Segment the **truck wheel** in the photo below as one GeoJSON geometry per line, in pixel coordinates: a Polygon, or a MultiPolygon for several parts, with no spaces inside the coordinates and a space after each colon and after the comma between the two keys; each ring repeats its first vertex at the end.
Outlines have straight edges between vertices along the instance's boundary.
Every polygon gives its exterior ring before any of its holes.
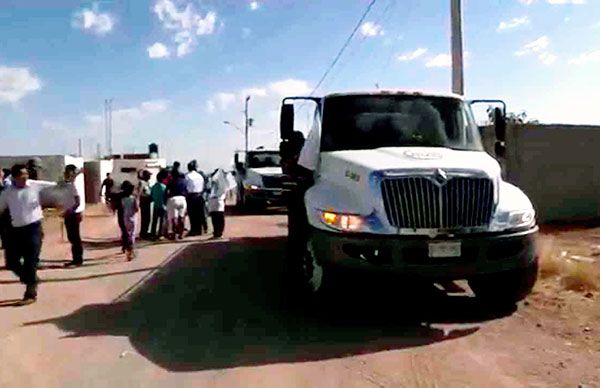
{"type": "Polygon", "coordinates": [[[476,296],[480,300],[498,305],[512,305],[524,299],[532,290],[537,280],[538,272],[538,262],[536,258],[535,263],[524,269],[519,269],[496,274],[484,275],[469,280],[469,285],[476,296]]]}
{"type": "Polygon", "coordinates": [[[326,285],[328,285],[327,280],[329,280],[325,273],[329,274],[325,267],[319,261],[315,254],[310,242],[309,240],[306,245],[304,256],[302,262],[302,267],[303,285],[309,293],[314,295],[319,294],[323,294],[327,289],[326,285]]]}

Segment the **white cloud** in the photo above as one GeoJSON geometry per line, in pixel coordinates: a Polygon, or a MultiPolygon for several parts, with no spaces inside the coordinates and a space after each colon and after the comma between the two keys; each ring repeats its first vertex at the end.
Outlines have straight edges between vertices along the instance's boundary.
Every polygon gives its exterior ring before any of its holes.
{"type": "Polygon", "coordinates": [[[88,114],[84,116],[84,121],[92,125],[97,125],[102,123],[103,121],[103,117],[99,115],[89,114],[88,114]]]}
{"type": "Polygon", "coordinates": [[[363,36],[368,37],[373,37],[380,36],[384,35],[384,31],[381,25],[376,24],[372,22],[364,22],[360,27],[360,32],[363,36]]]}
{"type": "Polygon", "coordinates": [[[257,1],[251,1],[249,4],[249,8],[253,11],[254,11],[260,8],[260,3],[257,1]]]}
{"type": "Polygon", "coordinates": [[[558,57],[555,55],[551,53],[547,52],[543,52],[538,55],[538,59],[545,65],[550,65],[556,62],[556,61],[558,57]]]}
{"type": "MultiPolygon", "coordinates": [[[[587,3],[587,0],[547,0],[545,1],[549,4],[556,5],[564,5],[569,4],[578,5],[582,5],[587,3]]],[[[528,6],[533,4],[538,0],[519,0],[519,2],[523,4],[528,6]]]]}
{"type": "Polygon", "coordinates": [[[168,49],[164,44],[157,42],[147,48],[148,56],[153,59],[169,58],[170,54],[170,53],[168,49]]]}
{"type": "Polygon", "coordinates": [[[550,39],[546,36],[542,36],[534,41],[527,44],[517,51],[515,53],[516,56],[524,56],[529,54],[541,52],[546,50],[550,43],[550,39]]]}
{"type": "Polygon", "coordinates": [[[221,109],[225,109],[230,105],[235,102],[236,98],[236,94],[231,93],[221,92],[216,95],[216,100],[219,105],[220,110],[221,109]]]}
{"type": "Polygon", "coordinates": [[[17,67],[10,67],[0,66],[0,104],[7,103],[11,103],[13,104],[18,102],[27,95],[33,92],[40,90],[42,85],[40,79],[27,68],[17,67]]]}
{"type": "Polygon", "coordinates": [[[192,52],[194,44],[194,40],[190,31],[186,30],[177,33],[174,38],[175,43],[177,43],[177,50],[176,48],[177,57],[182,57],[192,52]]]}
{"type": "Polygon", "coordinates": [[[215,112],[216,108],[214,101],[210,100],[206,102],[206,110],[210,113],[211,113],[215,112]]]}
{"type": "Polygon", "coordinates": [[[415,50],[414,51],[401,54],[397,56],[397,60],[400,61],[412,61],[419,58],[425,54],[427,53],[428,49],[426,48],[419,48],[415,50]]]}
{"type": "Polygon", "coordinates": [[[591,51],[584,53],[581,54],[577,57],[570,59],[568,63],[574,65],[598,64],[600,64],[600,50],[594,50],[596,51],[591,51]]]}
{"type": "Polygon", "coordinates": [[[452,63],[452,59],[450,55],[448,54],[439,54],[435,56],[426,61],[425,66],[429,68],[434,68],[451,67],[452,63]]]}
{"type": "Polygon", "coordinates": [[[600,29],[600,22],[597,22],[590,26],[591,29],[600,29]]]}
{"type": "Polygon", "coordinates": [[[517,28],[523,26],[528,25],[531,23],[529,18],[528,16],[524,16],[522,17],[516,17],[508,21],[501,21],[497,28],[497,31],[500,32],[517,28]]]}
{"type": "Polygon", "coordinates": [[[587,1],[585,0],[546,0],[549,4],[560,5],[568,4],[581,5],[586,4],[587,1]]]}
{"type": "Polygon", "coordinates": [[[196,44],[196,37],[210,35],[214,33],[217,20],[217,14],[211,11],[202,16],[202,14],[196,12],[192,3],[188,3],[185,7],[181,9],[171,0],[157,0],[152,11],[156,14],[164,29],[173,31],[172,39],[176,46],[176,51],[177,57],[182,57],[192,52],[196,44]]]}
{"type": "Polygon", "coordinates": [[[140,105],[142,112],[151,113],[161,113],[167,110],[170,103],[170,100],[159,99],[157,100],[151,100],[143,102],[140,105]]]}
{"type": "Polygon", "coordinates": [[[93,2],[92,8],[84,8],[75,12],[72,18],[72,26],[79,29],[101,36],[107,34],[113,29],[115,22],[113,17],[108,13],[103,13],[99,12],[98,4],[93,2]]]}
{"type": "Polygon", "coordinates": [[[245,96],[262,97],[266,97],[267,95],[267,90],[264,88],[247,88],[249,89],[244,89],[240,94],[240,95],[243,99],[245,96]]]}
{"type": "Polygon", "coordinates": [[[515,56],[525,56],[529,55],[536,54],[541,63],[545,65],[550,65],[556,62],[558,58],[557,56],[549,51],[547,50],[550,44],[550,40],[547,36],[543,36],[525,45],[520,49],[515,52],[515,56]]]}
{"type": "Polygon", "coordinates": [[[197,27],[196,31],[196,35],[200,36],[205,35],[209,35],[213,33],[215,29],[215,25],[217,17],[215,12],[208,12],[205,18],[198,18],[196,22],[197,27]]]}
{"type": "Polygon", "coordinates": [[[249,38],[252,34],[252,30],[249,28],[243,28],[242,31],[242,38],[245,39],[249,38]]]}
{"type": "Polygon", "coordinates": [[[281,96],[297,96],[309,94],[311,92],[311,88],[307,82],[302,80],[292,79],[285,80],[274,82],[269,84],[269,89],[277,94],[281,96]]]}

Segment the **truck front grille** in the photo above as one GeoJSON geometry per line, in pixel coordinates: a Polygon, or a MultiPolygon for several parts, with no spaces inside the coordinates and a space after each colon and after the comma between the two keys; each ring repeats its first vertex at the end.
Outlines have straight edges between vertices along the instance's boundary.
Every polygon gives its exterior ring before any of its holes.
{"type": "Polygon", "coordinates": [[[263,186],[266,188],[280,188],[283,186],[282,177],[280,176],[275,176],[263,175],[262,178],[263,186]]]}
{"type": "Polygon", "coordinates": [[[444,185],[438,185],[428,177],[402,177],[400,178],[384,178],[381,184],[383,200],[388,220],[392,226],[400,228],[419,229],[455,229],[488,225],[492,216],[494,201],[493,181],[487,178],[465,177],[451,177],[444,185]]]}

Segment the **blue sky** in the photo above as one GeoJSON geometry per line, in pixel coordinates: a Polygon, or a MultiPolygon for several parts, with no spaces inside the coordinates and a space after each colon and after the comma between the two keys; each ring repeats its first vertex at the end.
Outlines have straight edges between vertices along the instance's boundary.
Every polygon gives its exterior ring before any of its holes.
{"type": "MultiPolygon", "coordinates": [[[[243,136],[232,127],[223,124],[224,119],[242,127],[243,96],[251,94],[250,110],[256,126],[251,129],[250,146],[276,146],[278,104],[283,95],[310,93],[368,5],[368,0],[163,0],[142,1],[0,0],[0,126],[3,153],[10,154],[75,153],[78,138],[83,138],[85,155],[92,156],[99,142],[104,149],[103,99],[113,98],[114,151],[119,152],[142,152],[150,141],[157,141],[168,160],[197,158],[207,168],[229,163],[233,149],[243,146],[243,136]]],[[[529,116],[544,122],[600,124],[597,106],[600,78],[600,0],[463,0],[466,61],[466,98],[503,98],[513,111],[527,110],[529,116]]],[[[316,94],[351,89],[400,88],[447,92],[450,88],[449,47],[449,0],[378,0],[346,51],[316,94]]]]}

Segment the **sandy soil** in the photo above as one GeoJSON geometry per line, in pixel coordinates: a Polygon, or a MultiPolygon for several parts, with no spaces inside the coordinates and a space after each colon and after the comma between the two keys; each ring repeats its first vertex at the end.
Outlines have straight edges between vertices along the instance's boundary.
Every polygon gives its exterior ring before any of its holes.
{"type": "MultiPolygon", "coordinates": [[[[416,386],[561,387],[600,386],[599,295],[562,291],[557,281],[551,278],[539,283],[534,294],[514,311],[494,311],[477,304],[467,292],[448,294],[427,290],[406,289],[392,279],[360,282],[348,295],[322,311],[303,307],[292,308],[286,296],[282,256],[285,228],[285,215],[228,217],[227,240],[217,242],[199,238],[178,243],[141,244],[137,260],[127,263],[115,243],[116,229],[114,220],[95,211],[85,219],[86,266],[68,271],[58,267],[68,259],[68,244],[61,240],[59,220],[47,221],[40,299],[36,304],[21,308],[11,307],[14,300],[21,297],[22,287],[7,271],[0,272],[0,387],[163,386],[383,387],[416,386]]],[[[582,229],[573,235],[559,237],[572,247],[589,243],[599,231],[582,229]]],[[[573,232],[550,230],[548,234],[573,232]]]]}

